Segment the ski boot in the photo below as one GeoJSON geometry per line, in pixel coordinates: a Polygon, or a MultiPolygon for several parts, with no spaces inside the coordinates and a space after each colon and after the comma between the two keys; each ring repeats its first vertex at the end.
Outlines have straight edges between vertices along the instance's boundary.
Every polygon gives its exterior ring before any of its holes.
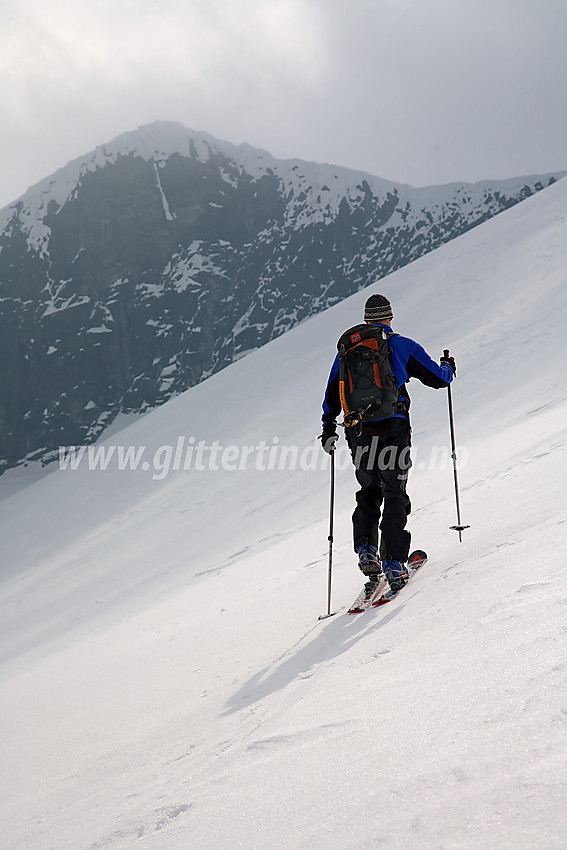
{"type": "Polygon", "coordinates": [[[389,556],[384,560],[382,562],[382,569],[392,592],[395,593],[402,589],[409,577],[409,574],[405,565],[389,556]]]}
{"type": "Polygon", "coordinates": [[[376,546],[369,544],[367,540],[362,540],[358,547],[358,565],[361,572],[367,576],[373,574],[380,573],[381,569],[376,546]]]}

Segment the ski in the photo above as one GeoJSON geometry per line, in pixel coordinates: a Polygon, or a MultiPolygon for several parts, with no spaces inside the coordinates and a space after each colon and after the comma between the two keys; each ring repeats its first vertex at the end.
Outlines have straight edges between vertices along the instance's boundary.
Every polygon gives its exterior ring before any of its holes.
{"type": "Polygon", "coordinates": [[[388,586],[387,581],[383,575],[381,575],[372,594],[368,597],[366,594],[365,588],[362,589],[347,612],[349,614],[353,614],[362,613],[366,610],[381,596],[388,586]]]}
{"type": "MultiPolygon", "coordinates": [[[[355,614],[362,613],[371,607],[376,607],[385,604],[395,598],[400,591],[392,592],[385,577],[381,574],[379,580],[372,594],[368,598],[364,586],[348,610],[347,614],[355,614]]],[[[407,564],[409,576],[408,580],[426,563],[428,556],[423,550],[414,550],[409,557],[407,564]]]]}
{"type": "MultiPolygon", "coordinates": [[[[417,571],[427,562],[428,556],[423,550],[415,550],[410,555],[408,559],[407,565],[409,576],[405,586],[417,571]]],[[[378,607],[389,602],[397,596],[403,590],[403,586],[400,590],[394,591],[388,588],[385,593],[381,593],[380,595],[374,594],[371,604],[372,607],[378,607]]]]}

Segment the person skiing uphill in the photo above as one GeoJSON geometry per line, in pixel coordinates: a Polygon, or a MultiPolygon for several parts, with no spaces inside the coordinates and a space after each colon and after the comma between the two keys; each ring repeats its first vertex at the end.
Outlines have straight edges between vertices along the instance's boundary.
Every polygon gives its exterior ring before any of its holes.
{"type": "Polygon", "coordinates": [[[355,475],[360,488],[356,494],[356,506],[352,517],[354,550],[358,555],[358,566],[367,578],[366,595],[371,596],[382,572],[394,593],[403,587],[408,577],[406,565],[410,549],[410,534],[406,527],[411,505],[406,489],[410,460],[411,432],[409,417],[410,400],[405,383],[412,377],[432,388],[447,388],[456,374],[454,357],[442,357],[439,366],[416,341],[393,332],[391,325],[393,313],[389,300],[384,295],[374,294],[365,303],[364,323],[349,329],[340,338],[324,396],[321,439],[324,451],[333,453],[337,439],[336,418],[343,409],[345,434],[355,468],[355,475]],[[378,544],[378,524],[381,516],[380,539],[378,544]]]}

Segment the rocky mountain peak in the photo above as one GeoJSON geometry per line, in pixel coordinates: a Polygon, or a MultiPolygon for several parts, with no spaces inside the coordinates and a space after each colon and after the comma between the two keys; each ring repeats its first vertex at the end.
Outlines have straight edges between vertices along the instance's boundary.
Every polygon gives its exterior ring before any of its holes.
{"type": "Polygon", "coordinates": [[[58,446],[94,441],[119,412],[142,411],[159,404],[321,310],[426,253],[553,182],[559,174],[416,189],[337,166],[278,159],[245,143],[237,146],[171,122],[157,122],[123,134],[69,164],[36,185],[0,213],[0,445],[3,469],[29,459],[56,457],[58,446]]]}

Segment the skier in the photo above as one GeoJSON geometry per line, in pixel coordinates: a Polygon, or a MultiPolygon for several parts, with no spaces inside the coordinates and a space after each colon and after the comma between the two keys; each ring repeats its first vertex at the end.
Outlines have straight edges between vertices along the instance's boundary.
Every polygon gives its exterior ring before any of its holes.
{"type": "MultiPolygon", "coordinates": [[[[352,517],[354,550],[358,555],[358,566],[368,580],[365,586],[366,594],[370,598],[383,572],[393,593],[400,590],[409,578],[406,563],[410,549],[410,533],[406,530],[407,518],[411,510],[411,502],[405,490],[410,466],[411,429],[409,419],[410,400],[405,384],[412,376],[431,388],[445,388],[450,384],[456,373],[454,357],[441,357],[441,366],[431,359],[422,346],[413,340],[394,333],[391,327],[393,312],[389,301],[384,295],[374,294],[369,297],[365,305],[364,318],[366,325],[375,325],[386,334],[393,382],[398,388],[392,415],[377,421],[346,423],[345,433],[355,468],[355,475],[360,488],[356,494],[356,506],[352,517]],[[378,550],[378,524],[381,515],[380,544],[378,550]]],[[[339,353],[330,371],[323,404],[323,430],[320,437],[324,451],[333,453],[337,439],[336,420],[342,408],[339,390],[339,353]]]]}

